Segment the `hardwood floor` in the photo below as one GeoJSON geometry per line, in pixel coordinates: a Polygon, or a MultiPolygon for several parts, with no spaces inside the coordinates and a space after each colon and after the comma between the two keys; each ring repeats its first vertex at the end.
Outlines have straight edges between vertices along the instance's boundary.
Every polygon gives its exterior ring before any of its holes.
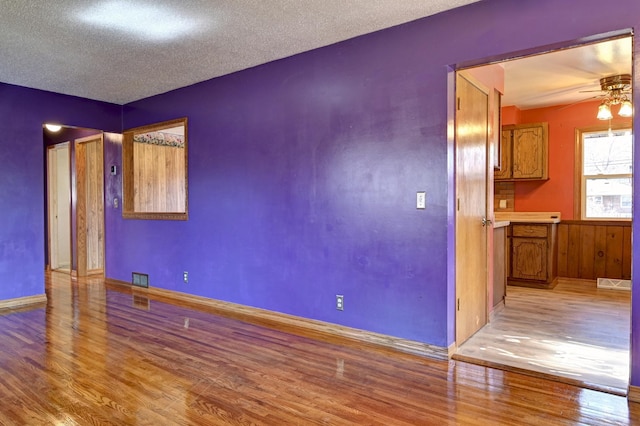
{"type": "Polygon", "coordinates": [[[342,425],[359,424],[378,425],[497,425],[639,424],[640,404],[628,403],[625,398],[552,381],[456,361],[439,361],[354,346],[342,346],[254,325],[184,306],[160,302],[126,287],[107,285],[100,279],[71,280],[67,274],[51,273],[47,283],[48,304],[29,309],[0,311],[0,425],[222,425],[226,424],[301,425],[321,424],[342,425]]]}
{"type": "Polygon", "coordinates": [[[598,289],[595,283],[562,278],[554,290],[545,290],[508,286],[505,308],[484,328],[461,346],[453,358],[501,368],[550,376],[568,383],[619,394],[626,395],[629,375],[630,321],[630,292],[622,290],[598,289]]]}

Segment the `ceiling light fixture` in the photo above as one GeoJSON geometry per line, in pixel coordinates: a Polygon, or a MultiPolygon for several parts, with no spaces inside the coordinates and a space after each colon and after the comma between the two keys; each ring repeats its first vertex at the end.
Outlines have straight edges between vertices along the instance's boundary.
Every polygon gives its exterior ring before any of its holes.
{"type": "Polygon", "coordinates": [[[201,22],[194,18],[182,15],[177,10],[150,2],[119,0],[113,0],[104,2],[98,2],[81,11],[77,15],[79,19],[88,24],[101,27],[107,30],[122,32],[132,36],[149,40],[164,41],[179,38],[197,30],[201,22]]]}
{"type": "Polygon", "coordinates": [[[62,126],[61,125],[46,123],[45,126],[45,128],[51,132],[55,133],[61,130],[62,126]]]}
{"type": "Polygon", "coordinates": [[[601,90],[606,93],[604,98],[598,109],[597,118],[600,120],[608,120],[613,118],[611,110],[611,105],[621,105],[617,115],[624,117],[631,117],[633,114],[633,106],[628,96],[631,92],[631,87],[632,79],[630,74],[623,74],[601,78],[600,81],[601,90]]]}

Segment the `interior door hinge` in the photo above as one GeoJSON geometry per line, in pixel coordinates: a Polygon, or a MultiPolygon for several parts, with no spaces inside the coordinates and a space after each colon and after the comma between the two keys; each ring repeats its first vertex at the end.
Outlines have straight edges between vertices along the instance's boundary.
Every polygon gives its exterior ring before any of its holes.
{"type": "Polygon", "coordinates": [[[460,300],[458,297],[457,302],[457,311],[461,310],[460,309],[460,300]]]}
{"type": "Polygon", "coordinates": [[[457,211],[460,211],[460,198],[457,198],[457,211]]]}
{"type": "Polygon", "coordinates": [[[461,98],[459,97],[457,97],[457,110],[460,110],[461,108],[461,98]]]}

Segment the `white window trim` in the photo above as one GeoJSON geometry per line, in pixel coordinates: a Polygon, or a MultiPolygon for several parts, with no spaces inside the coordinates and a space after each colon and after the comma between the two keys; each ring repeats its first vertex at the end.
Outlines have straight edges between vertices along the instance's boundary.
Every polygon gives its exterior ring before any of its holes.
{"type": "MultiPolygon", "coordinates": [[[[623,174],[614,174],[606,175],[602,174],[592,175],[584,175],[584,139],[585,135],[595,133],[601,133],[611,129],[603,128],[602,129],[588,130],[577,130],[578,136],[579,149],[576,151],[576,155],[580,157],[580,216],[581,220],[606,221],[619,221],[623,222],[632,220],[634,218],[616,217],[586,217],[587,208],[586,205],[587,200],[586,193],[586,183],[587,179],[607,179],[628,178],[633,181],[633,173],[623,174]]],[[[621,126],[610,130],[618,132],[627,130],[632,131],[631,126],[621,126]]]]}

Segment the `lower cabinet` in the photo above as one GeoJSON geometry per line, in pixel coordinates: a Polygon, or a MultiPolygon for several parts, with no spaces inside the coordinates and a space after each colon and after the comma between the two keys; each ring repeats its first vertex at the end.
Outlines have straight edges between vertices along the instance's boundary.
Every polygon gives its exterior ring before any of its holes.
{"type": "Polygon", "coordinates": [[[553,288],[557,282],[557,224],[523,223],[516,223],[509,226],[509,243],[510,251],[507,284],[543,288],[553,288]]]}

